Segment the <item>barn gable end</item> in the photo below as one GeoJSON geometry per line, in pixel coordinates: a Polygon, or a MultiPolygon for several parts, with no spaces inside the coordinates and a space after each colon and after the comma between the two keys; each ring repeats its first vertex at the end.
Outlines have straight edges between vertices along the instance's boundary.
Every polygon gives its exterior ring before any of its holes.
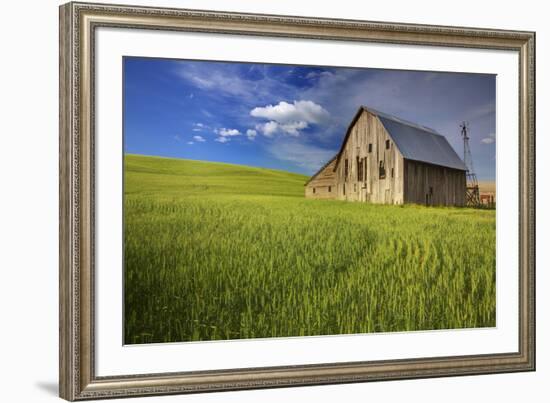
{"type": "Polygon", "coordinates": [[[338,199],[343,200],[377,203],[398,204],[403,203],[403,158],[393,141],[377,117],[366,109],[360,108],[349,127],[340,150],[335,168],[337,183],[338,199]]]}

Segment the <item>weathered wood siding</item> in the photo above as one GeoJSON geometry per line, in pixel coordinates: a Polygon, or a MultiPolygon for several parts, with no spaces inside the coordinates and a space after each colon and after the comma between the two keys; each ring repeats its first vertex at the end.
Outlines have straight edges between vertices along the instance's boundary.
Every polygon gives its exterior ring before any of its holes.
{"type": "Polygon", "coordinates": [[[336,171],[337,193],[337,198],[343,200],[392,204],[402,204],[404,200],[403,176],[404,172],[403,157],[386,131],[379,119],[368,111],[363,111],[354,124],[341,154],[336,171]],[[382,162],[385,170],[385,177],[381,177],[379,169],[382,162]],[[386,141],[389,141],[389,148],[386,148],[386,141]],[[361,169],[362,164],[362,175],[357,174],[361,169]],[[348,170],[346,177],[346,159],[348,170]],[[371,144],[371,148],[369,152],[369,144],[371,144]]]}
{"type": "Polygon", "coordinates": [[[326,199],[336,199],[336,175],[334,171],[334,167],[337,159],[335,159],[330,163],[316,175],[315,175],[305,187],[305,195],[307,198],[326,199]]]}
{"type": "Polygon", "coordinates": [[[459,206],[465,206],[466,184],[465,172],[458,170],[409,160],[405,160],[405,203],[412,203],[430,205],[459,206]]]}

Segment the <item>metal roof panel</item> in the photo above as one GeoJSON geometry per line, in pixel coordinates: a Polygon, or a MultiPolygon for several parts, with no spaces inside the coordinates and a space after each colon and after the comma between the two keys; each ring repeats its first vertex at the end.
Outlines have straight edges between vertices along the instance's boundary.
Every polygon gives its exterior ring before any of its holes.
{"type": "Polygon", "coordinates": [[[451,168],[466,171],[467,169],[464,163],[449,143],[446,138],[432,129],[414,124],[392,116],[371,110],[373,114],[377,115],[386,130],[393,140],[405,159],[413,160],[451,168]]]}

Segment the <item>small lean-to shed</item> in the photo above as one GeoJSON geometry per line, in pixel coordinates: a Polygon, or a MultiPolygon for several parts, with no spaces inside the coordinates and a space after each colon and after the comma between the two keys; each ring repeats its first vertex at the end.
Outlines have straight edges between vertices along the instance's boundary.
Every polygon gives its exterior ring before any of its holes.
{"type": "Polygon", "coordinates": [[[391,204],[413,203],[431,205],[464,206],[466,191],[466,166],[444,136],[429,128],[362,106],[357,112],[347,130],[339,152],[336,156],[306,183],[305,197],[326,198],[333,198],[342,200],[391,204]],[[321,182],[323,178],[330,178],[331,194],[325,197],[319,197],[316,185],[330,181],[321,182]],[[327,171],[328,166],[333,166],[334,178],[327,171]]]}
{"type": "Polygon", "coordinates": [[[336,199],[336,174],[334,169],[336,161],[337,155],[336,155],[317,171],[309,180],[305,185],[305,194],[307,198],[326,199],[336,199]]]}

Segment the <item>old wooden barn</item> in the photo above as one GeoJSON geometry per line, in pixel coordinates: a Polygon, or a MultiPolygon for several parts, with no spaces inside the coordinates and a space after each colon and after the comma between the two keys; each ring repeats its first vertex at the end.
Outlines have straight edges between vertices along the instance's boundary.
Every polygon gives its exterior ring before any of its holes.
{"type": "Polygon", "coordinates": [[[329,161],[305,184],[305,196],[310,198],[331,199],[391,204],[413,203],[431,205],[464,206],[466,191],[466,166],[448,142],[445,137],[433,130],[366,107],[361,106],[347,129],[339,152],[329,161]]]}

